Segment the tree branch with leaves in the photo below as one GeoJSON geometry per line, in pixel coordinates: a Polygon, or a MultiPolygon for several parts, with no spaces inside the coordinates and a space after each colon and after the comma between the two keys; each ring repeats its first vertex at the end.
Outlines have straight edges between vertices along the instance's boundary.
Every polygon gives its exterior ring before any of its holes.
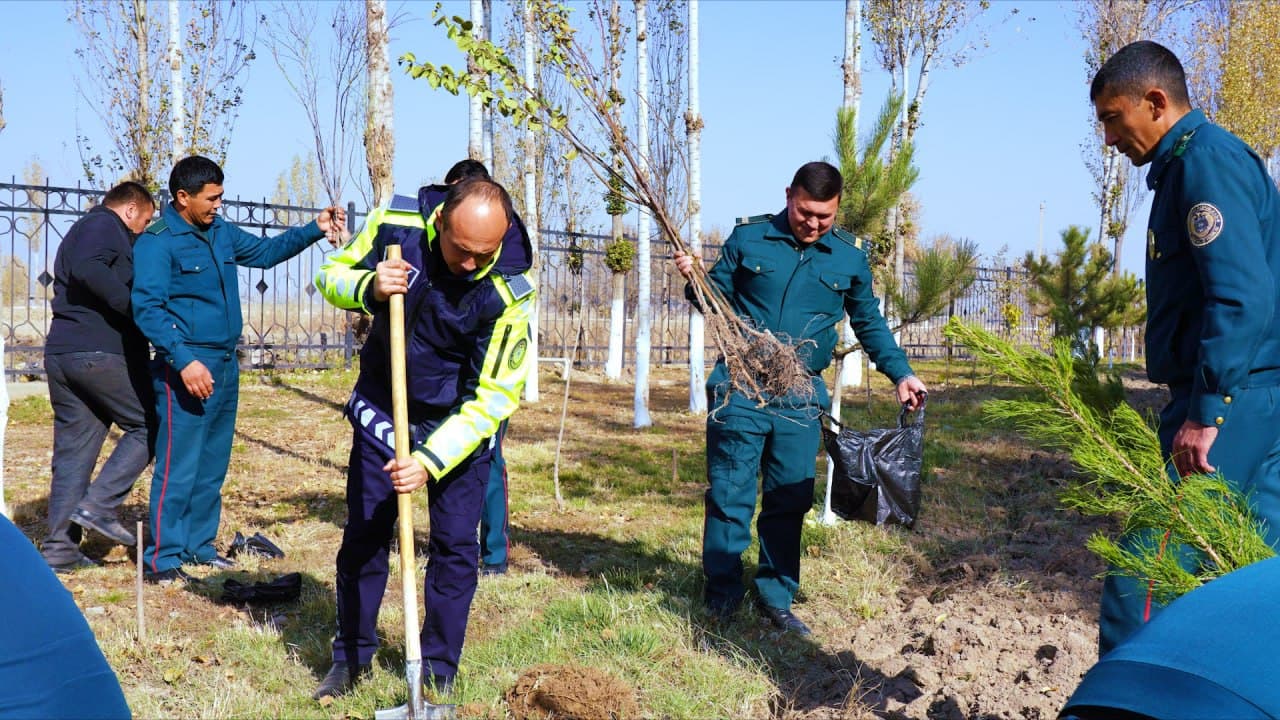
{"type": "MultiPolygon", "coordinates": [[[[501,47],[474,38],[469,20],[443,15],[438,5],[433,17],[460,50],[486,72],[479,78],[448,66],[419,61],[412,53],[400,58],[410,75],[452,93],[466,92],[496,105],[497,110],[518,125],[534,123],[562,137],[604,187],[614,186],[625,201],[648,208],[669,242],[677,251],[688,252],[677,226],[653,182],[646,151],[636,145],[630,132],[613,113],[622,96],[610,92],[609,73],[594,59],[603,55],[582,42],[571,21],[569,9],[550,0],[538,0],[533,14],[540,33],[547,38],[542,62],[561,71],[578,101],[577,112],[585,119],[581,127],[570,124],[563,112],[527,81],[501,47]],[[610,157],[615,149],[620,162],[615,166],[610,157]],[[590,134],[582,127],[598,129],[598,134],[590,134]]],[[[697,263],[690,282],[697,303],[703,310],[713,342],[725,359],[734,388],[743,395],[763,403],[774,397],[808,397],[813,391],[809,372],[789,339],[779,337],[738,316],[720,291],[710,282],[703,267],[697,263]]],[[[592,11],[597,20],[600,48],[607,47],[608,35],[599,4],[592,11]]]]}

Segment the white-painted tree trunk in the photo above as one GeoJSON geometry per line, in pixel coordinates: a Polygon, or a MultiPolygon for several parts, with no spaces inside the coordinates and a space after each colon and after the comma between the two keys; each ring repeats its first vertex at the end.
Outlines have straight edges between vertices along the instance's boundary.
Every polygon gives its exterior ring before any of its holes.
{"type": "MultiPolygon", "coordinates": [[[[861,73],[861,0],[846,0],[845,25],[845,55],[842,65],[844,80],[843,104],[854,111],[855,122],[860,123],[860,104],[862,92],[861,73]]],[[[858,350],[845,356],[842,361],[837,361],[835,395],[839,395],[841,386],[855,387],[861,384],[862,352],[858,350]]],[[[842,338],[845,345],[851,345],[857,341],[850,324],[846,321],[842,323],[842,338]]]]}
{"type": "MultiPolygon", "coordinates": [[[[538,286],[538,276],[540,272],[539,247],[539,231],[540,221],[536,182],[536,160],[535,153],[536,137],[532,124],[526,124],[524,132],[524,156],[523,160],[525,220],[532,247],[534,260],[532,271],[534,286],[538,286]]],[[[540,292],[536,297],[530,320],[528,355],[532,359],[524,390],[525,401],[532,403],[539,402],[540,396],[538,371],[539,335],[539,308],[542,299],[540,292]]],[[[522,8],[523,28],[523,74],[532,89],[536,90],[537,76],[535,65],[535,34],[531,1],[523,0],[522,8]]]]}
{"type": "Polygon", "coordinates": [[[184,79],[182,56],[182,37],[179,0],[169,0],[168,15],[169,32],[168,59],[171,74],[170,85],[170,115],[172,142],[171,154],[173,165],[187,155],[187,144],[184,130],[185,126],[184,79]]]}
{"type": "MultiPolygon", "coordinates": [[[[611,277],[611,293],[609,335],[605,368],[606,378],[614,380],[621,378],[622,371],[623,341],[625,325],[625,275],[614,272],[611,277]]],[[[621,71],[622,39],[621,7],[618,0],[612,0],[610,10],[608,26],[610,30],[610,43],[617,51],[611,54],[609,60],[609,87],[612,94],[618,94],[621,71]]],[[[612,215],[611,230],[611,243],[623,240],[624,230],[623,214],[612,215]]],[[[621,107],[615,105],[611,112],[618,126],[622,125],[621,107]]],[[[615,164],[622,164],[614,151],[615,164]]]]}
{"type": "MultiPolygon", "coordinates": [[[[483,104],[479,98],[473,95],[469,95],[468,133],[468,158],[484,162],[483,141],[483,104]]],[[[478,40],[484,39],[484,5],[483,0],[470,0],[470,16],[473,36],[478,40]]],[[[468,70],[474,80],[478,80],[480,72],[475,62],[468,57],[468,70]]]]}
{"type": "MultiPolygon", "coordinates": [[[[701,149],[700,142],[702,127],[699,102],[699,35],[698,0],[689,0],[689,103],[686,121],[688,132],[689,158],[689,215],[690,241],[688,245],[691,253],[699,259],[702,255],[701,216],[701,149]]],[[[689,373],[690,411],[695,412],[707,412],[705,368],[705,333],[703,316],[697,311],[691,309],[689,325],[689,373]]]]}
{"type": "Polygon", "coordinates": [[[385,0],[366,0],[366,34],[368,54],[368,69],[365,141],[366,158],[375,206],[381,206],[389,201],[394,191],[392,172],[395,149],[393,127],[393,94],[389,66],[389,42],[385,0]]]}
{"type": "MultiPolygon", "coordinates": [[[[643,428],[653,424],[648,408],[649,396],[649,373],[653,311],[651,299],[651,218],[642,205],[639,210],[637,238],[638,287],[637,296],[637,324],[635,358],[634,428],[643,428]]],[[[637,91],[638,97],[637,112],[638,148],[645,160],[650,157],[649,136],[649,91],[647,29],[647,0],[635,0],[636,33],[637,91]]],[[[641,169],[642,174],[647,178],[647,169],[641,169]]]]}
{"type": "MultiPolygon", "coordinates": [[[[483,163],[490,172],[496,172],[494,165],[494,115],[492,103],[484,103],[482,107],[482,147],[483,163]]],[[[482,30],[485,41],[492,42],[493,37],[492,10],[492,0],[482,0],[483,10],[483,26],[482,30]]]]}
{"type": "MultiPolygon", "coordinates": [[[[845,17],[845,37],[844,56],[842,65],[844,86],[843,91],[843,106],[854,110],[855,123],[859,121],[861,89],[860,74],[861,48],[860,36],[861,14],[861,0],[846,0],[845,17]]],[[[861,380],[861,351],[857,351],[835,360],[834,385],[831,402],[831,416],[837,420],[841,417],[842,393],[845,386],[856,387],[861,380]]],[[[831,501],[835,464],[828,455],[824,506],[819,521],[825,525],[834,525],[839,521],[831,507],[831,501]]],[[[853,344],[857,340],[846,314],[841,321],[841,333],[844,344],[853,344]]],[[[833,425],[832,430],[838,433],[838,428],[833,425]]]]}
{"type": "MultiPolygon", "coordinates": [[[[608,351],[606,360],[605,373],[607,378],[616,380],[621,378],[622,372],[623,345],[625,322],[625,273],[612,273],[611,278],[611,294],[608,351]]],[[[614,221],[616,226],[620,226],[622,222],[622,216],[615,216],[614,221]]]]}

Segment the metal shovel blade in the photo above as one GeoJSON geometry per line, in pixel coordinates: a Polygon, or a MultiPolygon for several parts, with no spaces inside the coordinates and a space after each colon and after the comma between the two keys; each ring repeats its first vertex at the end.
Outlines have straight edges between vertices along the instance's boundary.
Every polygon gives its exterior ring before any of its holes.
{"type": "Polygon", "coordinates": [[[375,720],[456,720],[456,704],[433,704],[424,700],[421,679],[421,661],[407,661],[406,672],[410,696],[408,703],[394,708],[375,710],[375,720]]]}
{"type": "Polygon", "coordinates": [[[393,708],[376,710],[374,716],[376,720],[457,720],[456,705],[450,704],[434,704],[424,701],[417,705],[415,711],[409,703],[393,708]]]}

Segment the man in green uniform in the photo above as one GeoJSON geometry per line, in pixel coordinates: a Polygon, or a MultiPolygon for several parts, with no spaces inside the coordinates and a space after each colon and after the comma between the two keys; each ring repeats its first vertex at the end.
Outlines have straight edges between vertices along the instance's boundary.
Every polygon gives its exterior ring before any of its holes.
{"type": "MultiPolygon", "coordinates": [[[[709,486],[705,498],[703,561],[707,610],[722,619],[735,613],[745,594],[741,556],[750,542],[750,523],[756,504],[758,477],[763,476],[761,510],[757,525],[760,550],[755,582],[757,609],[776,626],[805,636],[811,631],[789,610],[799,587],[800,539],[803,517],[813,504],[815,467],[820,435],[819,410],[830,403],[820,372],[829,366],[843,315],[847,312],[858,339],[879,369],[895,384],[897,399],[914,411],[927,393],[892,336],[872,293],[870,269],[858,238],[833,227],[843,185],[839,170],[825,162],[811,162],[799,168],[786,192],[786,209],[781,215],[754,217],[735,227],[708,276],[739,316],[796,344],[814,378],[812,399],[776,398],[764,407],[732,390],[723,357],[718,361],[708,380],[707,467],[709,486]]],[[[677,252],[676,267],[687,278],[692,272],[693,258],[677,252]]]]}
{"type": "MultiPolygon", "coordinates": [[[[1271,545],[1280,538],[1280,319],[1280,197],[1262,159],[1240,139],[1210,122],[1201,111],[1191,109],[1182,66],[1172,52],[1154,42],[1140,41],[1122,48],[1106,62],[1092,81],[1091,98],[1108,143],[1138,166],[1150,164],[1146,185],[1155,192],[1147,234],[1146,280],[1148,313],[1146,352],[1149,380],[1169,386],[1171,399],[1160,415],[1159,435],[1173,481],[1190,474],[1220,472],[1225,480],[1249,496],[1271,545]]],[[[1105,655],[1155,613],[1143,579],[1108,575],[1101,600],[1100,651],[1105,655]]],[[[1159,542],[1159,538],[1131,537],[1128,542],[1159,542]]],[[[1165,550],[1189,555],[1183,547],[1165,550]]]]}

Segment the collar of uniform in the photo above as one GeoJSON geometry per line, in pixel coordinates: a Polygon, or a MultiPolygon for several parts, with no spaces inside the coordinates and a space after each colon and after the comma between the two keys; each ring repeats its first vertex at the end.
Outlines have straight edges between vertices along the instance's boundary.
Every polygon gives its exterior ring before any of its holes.
{"type": "Polygon", "coordinates": [[[202,231],[189,223],[170,202],[165,205],[162,214],[167,228],[172,235],[187,233],[193,234],[206,239],[208,234],[221,220],[221,216],[216,216],[208,229],[202,231]]]}
{"type": "Polygon", "coordinates": [[[1146,183],[1149,190],[1154,190],[1173,157],[1178,142],[1182,137],[1209,121],[1200,109],[1194,109],[1185,115],[1166,132],[1157,145],[1153,155],[1154,159],[1146,178],[1146,183]]]}
{"type": "Polygon", "coordinates": [[[831,231],[826,232],[810,245],[802,245],[795,237],[790,227],[786,207],[781,212],[775,215],[769,222],[769,228],[764,232],[764,237],[784,240],[797,249],[804,249],[810,247],[817,248],[828,253],[832,250],[829,242],[831,235],[831,231]]]}

